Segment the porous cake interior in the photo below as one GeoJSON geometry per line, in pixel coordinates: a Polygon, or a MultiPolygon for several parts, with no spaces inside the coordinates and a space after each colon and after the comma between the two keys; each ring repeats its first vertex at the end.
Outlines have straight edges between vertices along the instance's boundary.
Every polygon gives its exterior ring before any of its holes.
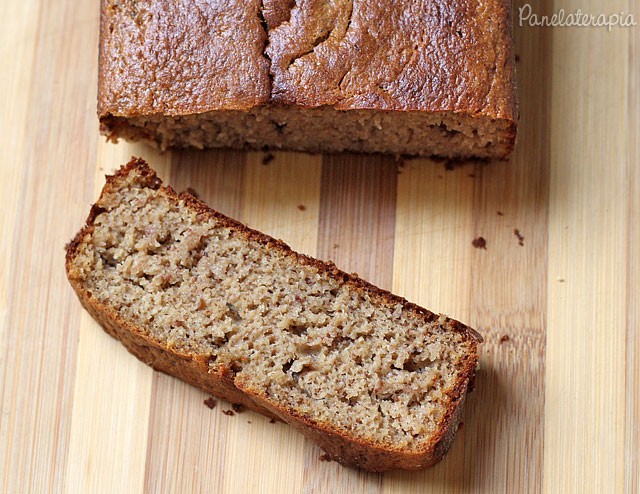
{"type": "Polygon", "coordinates": [[[228,364],[253,388],[261,389],[264,395],[349,435],[398,448],[419,450],[441,423],[452,390],[474,344],[466,334],[446,329],[446,318],[416,313],[372,290],[359,288],[339,276],[335,277],[308,260],[300,260],[292,253],[269,245],[200,211],[166,190],[145,187],[136,182],[134,175],[120,179],[120,186],[103,195],[97,206],[102,210],[78,247],[70,272],[99,302],[116,308],[121,316],[137,325],[157,341],[184,353],[210,356],[210,365],[228,364]]]}
{"type": "Polygon", "coordinates": [[[308,109],[289,107],[267,106],[246,111],[219,111],[183,116],[147,115],[124,117],[107,115],[101,118],[101,131],[114,139],[121,137],[132,140],[147,140],[163,149],[190,146],[201,148],[229,147],[240,149],[251,148],[296,149],[314,152],[341,152],[346,151],[417,155],[434,155],[447,158],[457,158],[461,156],[473,156],[484,158],[507,155],[511,151],[513,127],[508,121],[446,112],[390,111],[356,110],[342,111],[327,107],[308,109]]]}

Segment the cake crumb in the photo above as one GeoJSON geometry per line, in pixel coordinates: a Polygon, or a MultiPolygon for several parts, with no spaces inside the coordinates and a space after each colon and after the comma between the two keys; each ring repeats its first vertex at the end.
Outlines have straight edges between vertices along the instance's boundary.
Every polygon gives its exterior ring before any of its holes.
{"type": "Polygon", "coordinates": [[[277,420],[273,418],[270,418],[269,423],[274,424],[278,421],[277,420]]]}
{"type": "Polygon", "coordinates": [[[234,416],[235,414],[233,410],[223,410],[222,413],[228,416],[234,416]]]}
{"type": "Polygon", "coordinates": [[[460,422],[458,425],[458,431],[462,430],[464,426],[464,422],[460,422]]]}
{"type": "Polygon", "coordinates": [[[505,335],[507,334],[503,335],[502,335],[499,341],[501,342],[499,343],[504,343],[509,341],[510,339],[509,335],[505,335]]]}
{"type": "Polygon", "coordinates": [[[212,397],[208,397],[210,398],[205,399],[203,403],[209,408],[211,409],[215,408],[217,403],[215,399],[212,397]]]}
{"type": "Polygon", "coordinates": [[[524,246],[524,237],[521,233],[519,229],[515,228],[513,232],[514,232],[514,234],[518,239],[518,243],[520,246],[524,246]]]}
{"type": "Polygon", "coordinates": [[[504,213],[501,211],[497,211],[497,215],[500,216],[504,216],[504,213]]]}
{"type": "Polygon", "coordinates": [[[487,250],[486,246],[487,244],[486,240],[484,237],[480,236],[476,238],[472,241],[473,248],[474,247],[478,249],[482,249],[487,250]]]}
{"type": "Polygon", "coordinates": [[[247,420],[247,423],[249,424],[253,423],[249,420],[247,420]]]}
{"type": "Polygon", "coordinates": [[[232,408],[235,413],[240,413],[244,411],[244,406],[241,404],[232,404],[232,408]]]}
{"type": "Polygon", "coordinates": [[[305,205],[303,204],[299,204],[297,207],[297,209],[301,211],[305,211],[307,209],[305,205]]]}
{"type": "Polygon", "coordinates": [[[516,64],[518,62],[520,62],[520,56],[517,54],[515,54],[515,60],[516,64]]]}
{"type": "Polygon", "coordinates": [[[267,165],[269,165],[275,158],[275,157],[272,153],[268,153],[264,155],[262,159],[262,164],[266,166],[267,165]]]}
{"type": "Polygon", "coordinates": [[[329,462],[333,461],[330,456],[326,453],[322,453],[319,458],[321,462],[329,462]]]}
{"type": "Polygon", "coordinates": [[[559,278],[558,281],[560,283],[564,283],[565,281],[565,279],[563,278],[559,278]]]}

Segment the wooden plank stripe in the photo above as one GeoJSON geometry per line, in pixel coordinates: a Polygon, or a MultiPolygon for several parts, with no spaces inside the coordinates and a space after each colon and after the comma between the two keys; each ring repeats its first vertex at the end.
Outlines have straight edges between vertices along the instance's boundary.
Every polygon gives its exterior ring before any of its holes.
{"type": "MultiPolygon", "coordinates": [[[[226,442],[232,418],[222,414],[222,410],[230,408],[228,404],[220,402],[213,411],[202,403],[208,396],[200,391],[171,377],[158,373],[153,373],[153,389],[149,422],[149,434],[145,478],[145,492],[221,492],[227,474],[226,455],[226,442]]],[[[231,151],[212,150],[203,152],[183,151],[173,153],[170,178],[166,181],[179,191],[193,187],[203,201],[219,211],[234,217],[241,217],[241,196],[246,159],[245,154],[231,151]]]]}
{"type": "MultiPolygon", "coordinates": [[[[473,203],[475,179],[469,176],[474,168],[469,168],[447,171],[443,164],[427,160],[409,160],[401,169],[398,181],[393,290],[409,300],[436,312],[444,313],[469,323],[470,306],[470,265],[475,257],[487,253],[477,251],[470,245],[473,238],[473,203]]],[[[464,483],[465,467],[465,435],[474,426],[468,425],[461,430],[445,460],[431,469],[419,472],[393,472],[384,476],[384,493],[421,493],[428,485],[433,493],[460,492],[464,483]]],[[[467,402],[467,407],[471,406],[474,400],[481,401],[475,392],[467,402]]],[[[467,410],[465,421],[468,422],[470,415],[467,410]]]]}
{"type": "MultiPolygon", "coordinates": [[[[143,488],[149,413],[152,383],[152,370],[132,356],[119,342],[107,335],[87,313],[83,311],[78,338],[78,354],[66,477],[66,489],[71,492],[141,492],[143,488]]],[[[170,154],[161,154],[143,145],[123,142],[116,146],[97,137],[101,141],[97,151],[94,187],[91,202],[96,200],[105,182],[105,174],[111,174],[133,156],[144,156],[163,179],[169,176],[170,154]]]]}
{"type": "Polygon", "coordinates": [[[331,259],[343,270],[357,272],[361,277],[382,288],[388,289],[392,288],[397,182],[397,163],[393,158],[378,156],[340,155],[327,155],[323,160],[320,220],[318,238],[318,257],[325,259],[331,259]]]}
{"type": "Polygon", "coordinates": [[[9,236],[13,252],[9,274],[11,285],[5,322],[9,331],[3,336],[0,357],[1,395],[2,413],[0,419],[0,461],[3,478],[0,485],[7,492],[60,492],[63,488],[71,415],[78,326],[81,310],[66,281],[63,247],[79,224],[79,218],[86,213],[87,194],[93,175],[95,142],[84,143],[79,150],[76,141],[78,135],[90,135],[96,128],[94,117],[78,110],[96,100],[93,85],[96,50],[75,51],[83,39],[94,34],[95,5],[76,6],[60,3],[41,2],[16,15],[29,15],[33,18],[17,18],[17,24],[25,28],[17,41],[32,40],[25,48],[34,54],[22,57],[28,99],[23,124],[12,137],[24,143],[22,149],[9,158],[8,166],[21,168],[20,184],[15,191],[15,210],[20,212],[9,236]],[[74,133],[62,132],[42,115],[65,115],[65,123],[74,133]],[[62,47],[50,41],[55,32],[71,33],[62,47]],[[29,37],[28,22],[34,22],[36,29],[29,37]],[[65,84],[51,84],[64,79],[65,84]]]}
{"type": "MultiPolygon", "coordinates": [[[[624,488],[626,385],[625,352],[627,319],[626,306],[628,254],[629,179],[627,166],[629,135],[624,129],[628,123],[628,29],[570,28],[553,30],[554,67],[552,93],[551,173],[549,239],[548,322],[547,329],[544,487],[547,492],[621,492],[624,488]],[[590,55],[579,60],[574,56],[577,50],[590,55]]],[[[587,12],[618,12],[628,10],[628,1],[603,2],[576,0],[561,5],[569,12],[580,8],[587,12]]]]}
{"type": "MultiPolygon", "coordinates": [[[[242,200],[242,220],[250,226],[277,238],[281,238],[295,250],[314,256],[316,250],[320,195],[321,157],[294,153],[248,153],[242,200]]],[[[305,462],[305,451],[313,447],[298,431],[284,424],[271,422],[255,413],[248,412],[230,422],[227,444],[228,467],[225,478],[224,492],[257,492],[266,486],[275,486],[282,492],[301,492],[305,462]],[[246,452],[248,444],[252,445],[250,453],[246,452]],[[247,470],[253,474],[246,475],[247,470]]]]}
{"type": "Polygon", "coordinates": [[[0,257],[0,491],[8,492],[25,488],[27,481],[23,476],[26,465],[20,461],[23,457],[21,437],[16,429],[24,418],[16,406],[19,393],[24,392],[14,373],[16,369],[8,366],[7,352],[13,352],[18,338],[14,324],[16,317],[13,301],[18,298],[14,291],[14,250],[21,247],[14,240],[20,202],[20,193],[26,171],[21,165],[29,152],[26,135],[29,129],[29,114],[25,111],[32,96],[31,92],[35,50],[34,44],[40,27],[38,2],[2,2],[0,6],[0,18],[13,20],[0,31],[0,46],[4,47],[0,55],[0,64],[4,67],[22,67],[21,71],[5,69],[0,80],[0,106],[9,125],[0,132],[0,146],[7,159],[0,167],[0,257]]]}
{"type": "MultiPolygon", "coordinates": [[[[636,137],[630,139],[627,164],[629,179],[629,219],[628,224],[629,238],[627,260],[628,258],[626,349],[626,381],[625,466],[625,493],[640,493],[640,299],[640,151],[638,141],[640,133],[640,59],[640,28],[636,27],[629,31],[629,63],[630,69],[628,91],[629,102],[628,107],[628,129],[636,137]]],[[[637,20],[640,16],[640,0],[633,0],[629,11],[635,13],[637,20]]]]}
{"type": "MultiPolygon", "coordinates": [[[[362,277],[383,288],[391,288],[393,276],[393,243],[395,227],[395,210],[397,187],[397,164],[393,158],[376,156],[335,155],[323,157],[322,180],[320,202],[320,218],[317,253],[320,258],[333,260],[338,267],[349,272],[356,272],[362,277]]],[[[346,492],[361,493],[381,493],[382,476],[348,469],[334,463],[320,462],[319,457],[321,452],[317,447],[306,451],[304,479],[305,492],[332,492],[333,486],[340,485],[346,492]]]]}

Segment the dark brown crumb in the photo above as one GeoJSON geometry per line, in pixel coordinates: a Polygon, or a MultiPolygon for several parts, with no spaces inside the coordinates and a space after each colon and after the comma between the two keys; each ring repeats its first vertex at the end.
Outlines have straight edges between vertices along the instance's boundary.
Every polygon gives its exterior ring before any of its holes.
{"type": "Polygon", "coordinates": [[[320,456],[320,461],[325,462],[329,462],[333,461],[327,453],[322,453],[320,456]]]}
{"type": "Polygon", "coordinates": [[[232,404],[232,408],[234,412],[239,413],[240,413],[245,410],[244,409],[243,405],[239,404],[232,404]]]}
{"type": "Polygon", "coordinates": [[[234,416],[235,414],[233,410],[223,410],[222,413],[228,416],[234,416]]]}
{"type": "Polygon", "coordinates": [[[232,304],[228,302],[226,304],[228,310],[228,314],[233,320],[238,321],[242,320],[242,317],[240,316],[238,311],[236,307],[232,304]]]}
{"type": "Polygon", "coordinates": [[[196,190],[191,187],[187,187],[185,190],[185,191],[196,198],[200,198],[200,196],[196,190]]]}
{"type": "Polygon", "coordinates": [[[462,430],[464,426],[464,422],[460,422],[458,425],[458,431],[462,430]]]}
{"type": "Polygon", "coordinates": [[[517,54],[515,54],[515,62],[519,62],[520,60],[520,56],[517,54]]]}
{"type": "Polygon", "coordinates": [[[514,234],[518,239],[518,243],[520,246],[524,246],[524,237],[519,230],[520,229],[514,229],[514,234]]]}
{"type": "Polygon", "coordinates": [[[476,238],[472,241],[473,248],[474,247],[478,249],[482,249],[487,250],[486,247],[487,243],[485,239],[481,236],[476,238]]]}
{"type": "Polygon", "coordinates": [[[306,206],[302,204],[299,204],[297,207],[297,209],[301,211],[305,211],[306,210],[306,206]]]}
{"type": "Polygon", "coordinates": [[[277,420],[273,418],[272,417],[269,421],[269,423],[274,424],[278,421],[277,420]]]}
{"type": "Polygon", "coordinates": [[[469,173],[468,176],[470,178],[474,178],[477,176],[473,173],[469,173]]]}
{"type": "Polygon", "coordinates": [[[499,343],[504,343],[509,341],[510,339],[509,335],[502,335],[499,341],[501,342],[499,343]]]}
{"type": "Polygon", "coordinates": [[[497,211],[497,215],[500,216],[504,216],[504,213],[500,211],[497,211]]]}
{"type": "Polygon", "coordinates": [[[203,403],[209,408],[211,409],[215,408],[216,404],[217,404],[216,400],[212,397],[208,397],[210,398],[205,399],[203,403]]]}
{"type": "Polygon", "coordinates": [[[444,162],[444,166],[445,170],[450,171],[454,170],[456,167],[456,162],[452,160],[447,160],[444,162]]]}
{"type": "Polygon", "coordinates": [[[267,165],[271,163],[275,158],[275,157],[272,153],[268,153],[264,155],[262,159],[262,163],[263,165],[267,165]]]}

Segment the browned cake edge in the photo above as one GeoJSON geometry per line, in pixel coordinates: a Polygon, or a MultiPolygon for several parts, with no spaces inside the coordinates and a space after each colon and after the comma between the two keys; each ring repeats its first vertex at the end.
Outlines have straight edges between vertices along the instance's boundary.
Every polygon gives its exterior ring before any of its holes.
{"type": "MultiPolygon", "coordinates": [[[[137,326],[122,318],[115,309],[96,300],[71,273],[71,265],[85,236],[92,231],[95,218],[102,212],[95,204],[91,209],[85,225],[66,247],[66,270],[68,278],[82,305],[108,334],[121,341],[132,354],[155,369],[178,378],[224,400],[243,405],[267,416],[279,419],[293,426],[324,449],[330,458],[343,464],[371,471],[384,471],[392,469],[419,470],[433,465],[442,459],[452,443],[459,424],[467,391],[471,388],[478,361],[477,346],[483,339],[475,330],[455,320],[447,318],[445,324],[449,330],[464,333],[467,338],[475,343],[472,353],[466,356],[464,368],[450,395],[451,402],[432,440],[421,451],[409,451],[373,444],[345,435],[328,424],[316,421],[312,417],[299,414],[295,409],[283,406],[237,379],[233,369],[223,364],[211,364],[208,358],[201,355],[177,352],[148,336],[137,326]]],[[[359,291],[378,295],[394,304],[400,303],[404,309],[414,313],[429,323],[439,316],[385,290],[380,289],[356,276],[341,271],[332,263],[318,260],[295,252],[283,242],[254,230],[210,208],[204,203],[188,193],[177,194],[170,186],[161,189],[176,201],[183,200],[185,205],[207,219],[214,219],[217,223],[266,246],[270,249],[278,249],[283,255],[292,257],[302,265],[312,266],[359,291]]],[[[117,179],[134,171],[142,177],[144,186],[155,189],[161,188],[162,182],[146,162],[138,158],[133,159],[111,176],[107,176],[102,195],[111,193],[117,189],[117,179]]]]}

